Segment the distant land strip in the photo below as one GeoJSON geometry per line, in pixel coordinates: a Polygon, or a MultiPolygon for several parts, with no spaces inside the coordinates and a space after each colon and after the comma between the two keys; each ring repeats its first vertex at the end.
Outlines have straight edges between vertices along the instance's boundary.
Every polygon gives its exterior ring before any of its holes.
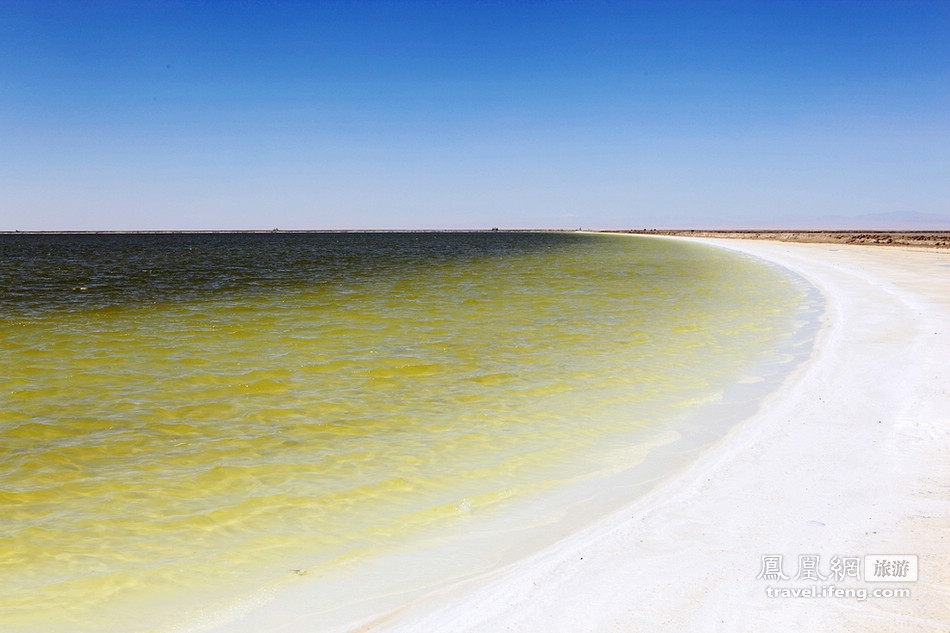
{"type": "Polygon", "coordinates": [[[790,230],[676,230],[643,229],[639,230],[618,230],[605,232],[633,234],[762,240],[814,243],[849,244],[896,246],[914,246],[932,248],[950,248],[950,231],[927,231],[923,230],[903,231],[868,231],[790,230]]]}
{"type": "MultiPolygon", "coordinates": [[[[784,241],[790,242],[906,246],[933,248],[950,248],[950,231],[907,230],[903,231],[881,230],[757,230],[750,229],[732,230],[686,229],[608,229],[600,230],[578,229],[501,229],[502,232],[588,232],[740,239],[784,241]]],[[[293,234],[312,233],[460,233],[495,232],[497,228],[485,229],[278,229],[138,230],[0,230],[0,235],[102,235],[167,234],[254,234],[277,233],[293,234]]]]}

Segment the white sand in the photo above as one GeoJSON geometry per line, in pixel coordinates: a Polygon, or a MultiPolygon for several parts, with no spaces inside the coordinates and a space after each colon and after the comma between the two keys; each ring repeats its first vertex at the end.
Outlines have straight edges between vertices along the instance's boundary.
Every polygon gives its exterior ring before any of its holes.
{"type": "Polygon", "coordinates": [[[360,630],[414,632],[768,631],[949,631],[950,623],[950,251],[726,240],[703,240],[768,259],[801,273],[826,296],[827,309],[812,358],[789,377],[782,389],[767,400],[760,411],[700,457],[688,471],[617,514],[530,557],[458,585],[437,590],[360,630]],[[796,579],[800,555],[819,555],[819,571],[825,573],[832,558],[873,554],[918,554],[920,581],[893,585],[850,579],[843,582],[796,579]],[[911,598],[769,598],[766,588],[808,588],[832,584],[845,588],[909,587],[911,598]],[[782,555],[787,582],[758,579],[763,556],[782,555]]]}
{"type": "MultiPolygon", "coordinates": [[[[364,568],[352,584],[303,584],[276,601],[261,595],[261,602],[194,629],[237,633],[271,631],[475,632],[570,633],[618,631],[950,631],[950,251],[709,239],[702,241],[758,256],[799,272],[825,294],[826,310],[813,354],[756,413],[698,457],[689,468],[628,507],[531,555],[513,557],[508,565],[485,560],[484,571],[451,585],[392,592],[361,606],[360,597],[379,591],[366,580],[404,570],[408,588],[414,560],[391,562],[376,573],[364,568]],[[920,581],[908,583],[795,579],[801,555],[818,555],[819,572],[826,573],[833,556],[861,557],[874,554],[917,554],[920,581]],[[768,598],[766,588],[819,590],[828,584],[850,589],[910,588],[910,598],[768,598]],[[781,556],[788,581],[758,579],[765,556],[781,556]],[[363,616],[362,626],[345,628],[324,613],[335,604],[352,619],[363,616]]],[[[431,551],[447,560],[462,554],[444,546],[431,551]]]]}

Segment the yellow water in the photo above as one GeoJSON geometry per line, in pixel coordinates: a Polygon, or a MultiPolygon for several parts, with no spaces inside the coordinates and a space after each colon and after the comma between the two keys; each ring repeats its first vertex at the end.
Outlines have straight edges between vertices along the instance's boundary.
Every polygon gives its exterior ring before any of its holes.
{"type": "MultiPolygon", "coordinates": [[[[0,630],[26,633],[139,631],[167,628],[191,611],[288,576],[373,554],[423,530],[451,529],[452,517],[506,504],[617,459],[617,442],[636,442],[636,429],[655,428],[722,392],[793,336],[804,291],[798,281],[757,261],[705,247],[666,240],[603,235],[521,236],[461,237],[441,254],[354,260],[328,241],[333,266],[296,276],[281,247],[235,242],[274,264],[238,274],[234,283],[181,281],[194,291],[113,294],[106,300],[75,299],[81,293],[108,292],[109,275],[76,280],[67,299],[50,298],[47,307],[30,292],[7,296],[0,333],[0,630]]],[[[436,234],[401,239],[444,240],[436,234]]]]}

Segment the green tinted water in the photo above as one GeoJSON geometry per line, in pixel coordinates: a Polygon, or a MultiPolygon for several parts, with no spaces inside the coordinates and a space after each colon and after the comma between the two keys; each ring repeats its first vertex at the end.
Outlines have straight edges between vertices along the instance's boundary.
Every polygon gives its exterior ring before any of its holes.
{"type": "Polygon", "coordinates": [[[4,291],[0,303],[0,621],[8,631],[137,631],[170,626],[177,614],[288,576],[379,552],[423,530],[451,529],[453,517],[507,504],[597,468],[617,467],[617,442],[636,442],[637,433],[688,413],[733,383],[793,336],[804,289],[780,271],[743,257],[699,245],[627,235],[457,234],[7,237],[2,246],[4,291]]]}

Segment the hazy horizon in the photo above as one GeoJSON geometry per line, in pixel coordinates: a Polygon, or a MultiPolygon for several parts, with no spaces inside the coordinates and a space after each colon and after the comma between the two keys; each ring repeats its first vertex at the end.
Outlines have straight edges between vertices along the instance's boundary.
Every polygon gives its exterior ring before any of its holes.
{"type": "Polygon", "coordinates": [[[307,230],[749,228],[950,229],[950,5],[941,2],[789,3],[603,3],[167,2],[13,2],[0,11],[0,183],[0,230],[307,230]]]}

